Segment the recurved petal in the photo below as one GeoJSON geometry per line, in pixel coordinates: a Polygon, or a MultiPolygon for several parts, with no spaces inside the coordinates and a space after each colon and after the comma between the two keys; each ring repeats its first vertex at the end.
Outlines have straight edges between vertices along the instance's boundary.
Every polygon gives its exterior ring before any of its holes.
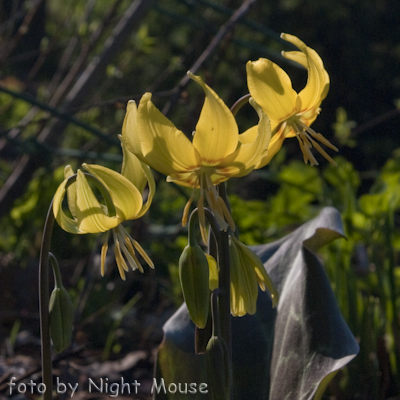
{"type": "Polygon", "coordinates": [[[108,190],[110,194],[117,213],[117,216],[120,222],[131,219],[136,219],[138,214],[142,207],[143,203],[142,195],[133,183],[132,183],[125,177],[117,172],[99,165],[92,164],[92,165],[83,164],[83,167],[100,181],[108,190]]]}
{"type": "Polygon", "coordinates": [[[255,313],[258,294],[257,278],[254,272],[249,265],[246,264],[243,260],[235,242],[230,238],[230,244],[231,270],[231,312],[233,316],[242,316],[247,313],[251,315],[255,313]]]}
{"type": "MultiPolygon", "coordinates": [[[[77,187],[76,182],[72,182],[74,183],[70,184],[67,190],[68,207],[73,217],[76,217],[76,213],[75,211],[76,207],[77,187]]],[[[67,165],[64,170],[64,175],[65,179],[69,178],[75,174],[70,165],[67,165]]]]}
{"type": "Polygon", "coordinates": [[[306,54],[300,51],[289,51],[291,52],[286,51],[282,51],[282,56],[284,56],[286,58],[298,63],[304,67],[306,69],[308,69],[308,62],[306,54]]]}
{"type": "Polygon", "coordinates": [[[246,66],[248,87],[251,95],[258,104],[260,105],[271,120],[282,121],[294,114],[295,110],[295,104],[297,95],[296,91],[292,88],[292,84],[290,79],[286,72],[270,60],[262,58],[253,62],[249,61],[246,66]]]}
{"type": "MultiPolygon", "coordinates": [[[[182,172],[190,171],[197,167],[200,163],[200,157],[190,141],[177,127],[157,109],[152,102],[150,92],[143,95],[138,107],[137,120],[137,132],[135,132],[132,149],[138,158],[156,170],[166,175],[170,175],[182,172]]],[[[129,138],[134,134],[131,131],[126,129],[123,135],[129,138]]]]}
{"type": "Polygon", "coordinates": [[[141,151],[140,145],[139,138],[137,134],[138,130],[137,123],[137,119],[138,111],[136,103],[134,100],[130,100],[127,104],[126,113],[123,124],[122,131],[122,141],[126,146],[128,150],[135,154],[141,151]]]}
{"type": "Polygon", "coordinates": [[[199,180],[197,174],[192,172],[181,172],[183,173],[179,173],[168,175],[166,181],[169,182],[174,182],[179,185],[187,187],[194,187],[198,188],[199,186],[199,180]]]}
{"type": "Polygon", "coordinates": [[[85,176],[82,171],[78,170],[77,182],[77,199],[76,218],[78,222],[80,231],[83,233],[97,233],[109,230],[117,226],[122,221],[118,216],[112,217],[107,216],[103,208],[98,201],[91,188],[85,176]]]}
{"type": "Polygon", "coordinates": [[[299,97],[301,100],[301,111],[304,111],[308,109],[317,109],[329,91],[329,76],[325,69],[322,61],[317,52],[309,47],[303,42],[295,36],[283,33],[282,33],[281,37],[298,47],[305,56],[307,63],[304,62],[304,57],[298,55],[297,52],[282,52],[282,55],[289,59],[298,62],[308,69],[308,79],[305,88],[299,93],[299,97]]]}
{"type": "Polygon", "coordinates": [[[218,269],[216,260],[210,255],[209,254],[205,254],[208,262],[209,268],[209,289],[212,291],[218,288],[218,269]]]}
{"type": "Polygon", "coordinates": [[[285,137],[284,128],[282,128],[274,135],[272,137],[269,143],[268,150],[267,154],[263,157],[261,159],[257,165],[256,164],[255,169],[259,169],[263,167],[268,164],[274,156],[280,149],[285,139],[285,137]]]}
{"type": "Polygon", "coordinates": [[[122,165],[121,174],[125,177],[134,185],[142,194],[148,182],[147,176],[144,171],[142,165],[144,164],[138,158],[135,154],[128,150],[127,146],[121,135],[118,135],[121,141],[121,145],[123,153],[123,160],[122,165]]]}
{"type": "Polygon", "coordinates": [[[273,308],[277,305],[279,297],[278,293],[265,269],[263,264],[259,257],[250,249],[245,245],[239,241],[236,237],[232,237],[232,239],[235,243],[239,254],[241,258],[246,265],[251,265],[253,269],[260,287],[264,292],[267,288],[271,295],[273,308]]]}
{"type": "Polygon", "coordinates": [[[137,140],[138,136],[136,134],[138,130],[137,125],[137,107],[135,101],[129,101],[127,108],[127,114],[126,114],[123,126],[123,135],[119,135],[123,152],[122,175],[135,185],[142,195],[147,183],[149,186],[149,191],[146,202],[136,216],[138,218],[145,214],[150,206],[155,192],[155,182],[149,166],[139,159],[134,153],[134,149],[140,150],[140,144],[137,140]]]}
{"type": "Polygon", "coordinates": [[[203,88],[206,97],[196,128],[195,134],[193,140],[193,147],[200,153],[202,165],[207,166],[214,166],[219,164],[225,157],[234,152],[238,144],[238,127],[235,118],[229,109],[218,95],[207,85],[203,81],[200,77],[193,75],[189,70],[188,75],[203,88]]]}
{"type": "Polygon", "coordinates": [[[149,190],[147,198],[146,203],[143,204],[141,209],[135,218],[139,218],[145,214],[149,208],[152,202],[156,189],[156,185],[151,171],[149,166],[142,162],[143,173],[144,172],[145,173],[149,187],[149,190]]]}
{"type": "Polygon", "coordinates": [[[257,112],[259,117],[259,123],[242,134],[240,140],[240,145],[233,155],[226,158],[220,167],[235,167],[239,170],[232,176],[240,177],[250,173],[254,168],[267,154],[269,145],[271,138],[271,125],[268,117],[257,103],[250,97],[250,103],[257,112]]]}
{"type": "Polygon", "coordinates": [[[79,225],[76,219],[72,219],[67,216],[62,209],[62,205],[66,190],[67,179],[65,179],[60,185],[57,190],[54,196],[53,201],[53,212],[56,219],[61,228],[66,231],[70,233],[76,234],[80,234],[85,233],[79,229],[79,225]]]}

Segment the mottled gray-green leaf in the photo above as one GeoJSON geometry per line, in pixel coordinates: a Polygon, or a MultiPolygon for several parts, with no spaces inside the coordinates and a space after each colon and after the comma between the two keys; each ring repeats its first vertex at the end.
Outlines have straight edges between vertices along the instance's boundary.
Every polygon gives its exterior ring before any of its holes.
{"type": "MultiPolygon", "coordinates": [[[[313,252],[330,241],[344,236],[339,214],[334,208],[324,208],[318,216],[277,242],[252,247],[253,251],[258,254],[280,295],[279,305],[273,310],[269,295],[259,290],[256,315],[232,318],[233,354],[233,391],[235,400],[251,399],[256,400],[313,399],[321,382],[326,377],[346,365],[359,351],[358,345],[341,314],[322,265],[313,252]]],[[[155,398],[185,399],[189,393],[168,393],[169,383],[193,383],[197,389],[205,381],[205,357],[194,353],[194,326],[187,314],[187,307],[183,304],[164,326],[165,338],[159,349],[155,379],[159,382],[163,377],[167,394],[164,390],[155,398]]],[[[198,390],[190,395],[190,399],[208,399],[198,390]]]]}

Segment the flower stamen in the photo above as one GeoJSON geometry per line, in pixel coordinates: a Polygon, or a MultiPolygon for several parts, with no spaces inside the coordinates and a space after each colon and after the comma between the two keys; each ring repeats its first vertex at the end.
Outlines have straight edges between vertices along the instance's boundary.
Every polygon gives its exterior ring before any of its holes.
{"type": "Polygon", "coordinates": [[[113,229],[114,241],[115,241],[114,252],[117,265],[122,281],[126,279],[125,275],[125,271],[129,270],[127,265],[122,255],[119,242],[113,229]]]}
{"type": "Polygon", "coordinates": [[[145,251],[137,241],[133,239],[129,236],[129,237],[133,244],[136,249],[149,266],[153,269],[155,268],[154,265],[154,264],[150,258],[145,251]]]}
{"type": "Polygon", "coordinates": [[[326,159],[333,165],[336,166],[337,164],[317,142],[312,138],[316,139],[334,151],[338,151],[337,147],[332,144],[321,134],[316,132],[311,128],[305,124],[299,119],[291,121],[290,125],[295,133],[297,138],[299,142],[300,147],[303,154],[304,162],[307,164],[309,160],[311,165],[320,165],[312,153],[310,149],[313,147],[326,159]]]}
{"type": "Polygon", "coordinates": [[[207,244],[207,236],[206,225],[205,216],[204,205],[204,201],[203,190],[197,204],[198,209],[198,213],[200,229],[201,234],[203,242],[207,244]]]}
{"type": "Polygon", "coordinates": [[[125,247],[127,251],[125,254],[127,259],[130,263],[132,270],[138,269],[141,273],[145,272],[141,264],[137,258],[133,247],[130,238],[127,236],[125,236],[125,247]]]}
{"type": "Polygon", "coordinates": [[[193,192],[192,195],[188,201],[184,208],[184,210],[182,218],[182,226],[186,226],[190,209],[190,207],[193,201],[193,192]]]}
{"type": "Polygon", "coordinates": [[[101,276],[104,277],[105,271],[105,265],[106,257],[108,249],[108,243],[109,235],[109,231],[107,231],[106,238],[101,250],[101,276]]]}
{"type": "Polygon", "coordinates": [[[229,210],[224,201],[221,197],[218,197],[218,205],[219,205],[225,219],[228,223],[232,231],[235,231],[236,227],[235,228],[235,224],[229,210]]]}

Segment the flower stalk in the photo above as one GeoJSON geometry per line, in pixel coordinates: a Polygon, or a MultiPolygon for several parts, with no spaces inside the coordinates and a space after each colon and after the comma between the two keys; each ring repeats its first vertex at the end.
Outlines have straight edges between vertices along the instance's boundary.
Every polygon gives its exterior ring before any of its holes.
{"type": "MultiPolygon", "coordinates": [[[[51,345],[49,310],[49,259],[51,240],[55,219],[53,208],[54,198],[50,204],[44,226],[40,253],[39,266],[39,305],[40,321],[41,343],[42,373],[42,381],[46,388],[43,396],[43,400],[52,400],[52,368],[51,345]]],[[[94,183],[101,193],[111,215],[115,215],[115,208],[109,193],[102,183],[90,174],[85,173],[86,178],[93,183],[94,183]]],[[[77,180],[77,173],[68,178],[65,189],[77,180]]]]}

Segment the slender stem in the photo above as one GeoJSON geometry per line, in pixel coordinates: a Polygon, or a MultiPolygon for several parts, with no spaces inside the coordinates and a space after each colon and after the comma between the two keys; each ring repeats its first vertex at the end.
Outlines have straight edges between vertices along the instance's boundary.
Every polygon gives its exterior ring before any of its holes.
{"type": "Polygon", "coordinates": [[[48,277],[49,269],[49,254],[51,241],[51,237],[55,219],[53,211],[53,200],[52,200],[48,211],[45,223],[40,253],[39,270],[39,299],[40,319],[41,341],[42,363],[42,380],[45,385],[46,389],[43,396],[43,400],[52,400],[52,369],[51,346],[49,324],[49,281],[48,277]]]}
{"type": "Polygon", "coordinates": [[[220,239],[218,245],[219,282],[219,287],[222,291],[219,295],[219,315],[221,334],[228,348],[229,360],[230,365],[232,365],[232,342],[231,325],[230,302],[230,266],[229,243],[229,236],[227,231],[222,231],[220,234],[220,239]]]}
{"type": "MultiPolygon", "coordinates": [[[[230,371],[232,375],[232,335],[231,324],[230,301],[230,263],[229,240],[229,236],[228,231],[222,231],[220,236],[219,245],[220,268],[219,273],[219,288],[223,291],[219,296],[219,308],[221,335],[224,339],[228,350],[228,359],[230,371]]],[[[221,196],[230,211],[230,205],[226,190],[226,183],[221,183],[218,187],[219,195],[221,196]]],[[[230,394],[230,399],[233,399],[233,391],[231,387],[230,394]]],[[[250,96],[246,97],[247,102],[250,96]]],[[[240,107],[245,103],[243,102],[240,107]]]]}
{"type": "Polygon", "coordinates": [[[213,320],[212,329],[212,336],[220,336],[220,326],[219,317],[218,302],[218,298],[220,294],[220,290],[218,287],[216,290],[215,288],[211,294],[211,304],[212,322],[213,320]]]}
{"type": "MultiPolygon", "coordinates": [[[[213,215],[209,210],[205,208],[205,215],[211,226],[217,243],[217,257],[219,269],[219,290],[220,288],[218,307],[219,305],[219,316],[221,335],[227,345],[229,358],[229,365],[232,365],[232,339],[231,326],[230,303],[230,265],[229,242],[229,236],[228,231],[221,231],[213,215]]],[[[225,183],[219,185],[220,194],[226,201],[225,183]]]]}
{"type": "MultiPolygon", "coordinates": [[[[44,395],[43,400],[52,400],[52,369],[51,346],[51,340],[49,324],[49,256],[55,260],[54,256],[50,252],[51,238],[55,220],[53,209],[53,199],[50,204],[45,222],[41,246],[39,265],[39,301],[40,321],[41,341],[42,363],[42,380],[46,388],[44,395]]],[[[116,211],[112,199],[106,187],[96,178],[90,174],[84,173],[87,179],[95,185],[100,191],[105,201],[110,216],[116,216],[116,211]]],[[[65,186],[65,190],[76,181],[77,174],[73,174],[68,180],[65,186]]]]}
{"type": "Polygon", "coordinates": [[[236,116],[237,112],[246,104],[248,103],[251,96],[250,94],[246,94],[235,102],[230,109],[233,115],[236,116]]]}

